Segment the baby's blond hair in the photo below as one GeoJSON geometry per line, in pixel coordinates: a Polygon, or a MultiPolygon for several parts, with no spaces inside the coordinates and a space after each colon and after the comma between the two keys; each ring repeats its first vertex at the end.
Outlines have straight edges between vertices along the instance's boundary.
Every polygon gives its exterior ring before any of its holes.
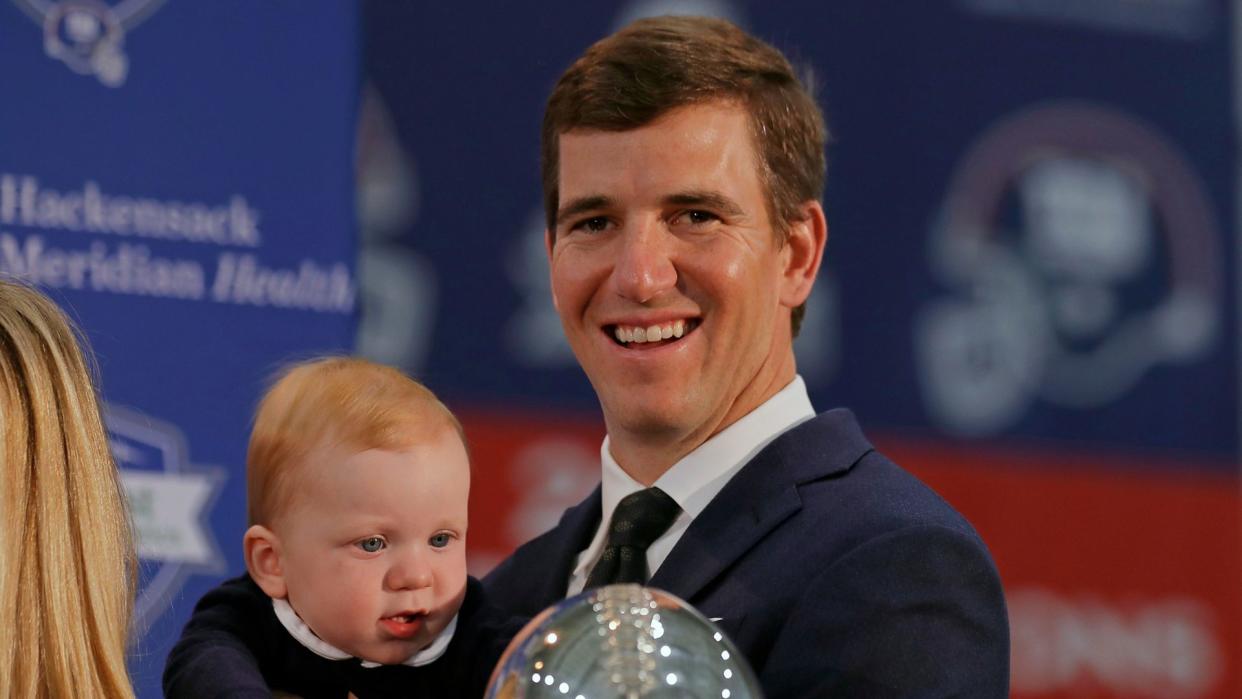
{"type": "Polygon", "coordinates": [[[460,423],[429,389],[393,368],[359,358],[329,357],[298,363],[286,368],[261,400],[256,413],[247,454],[248,522],[268,526],[288,503],[292,489],[290,475],[312,450],[340,445],[361,451],[369,449],[403,450],[436,438],[446,429],[452,429],[465,441],[460,423]]]}

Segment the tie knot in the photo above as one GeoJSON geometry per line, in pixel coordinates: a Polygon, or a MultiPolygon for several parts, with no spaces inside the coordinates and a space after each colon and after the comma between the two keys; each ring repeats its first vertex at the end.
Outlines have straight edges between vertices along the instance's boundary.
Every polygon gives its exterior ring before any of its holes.
{"type": "Polygon", "coordinates": [[[645,549],[668,529],[681,511],[679,505],[668,495],[661,490],[653,487],[638,491],[627,496],[619,502],[612,516],[607,539],[608,546],[632,546],[645,549]]]}
{"type": "Polygon", "coordinates": [[[621,500],[614,511],[608,526],[606,546],[586,582],[587,589],[602,585],[617,583],[634,583],[645,584],[649,577],[645,550],[657,539],[666,532],[681,511],[679,505],[669,496],[657,488],[649,488],[630,494],[621,500]]]}

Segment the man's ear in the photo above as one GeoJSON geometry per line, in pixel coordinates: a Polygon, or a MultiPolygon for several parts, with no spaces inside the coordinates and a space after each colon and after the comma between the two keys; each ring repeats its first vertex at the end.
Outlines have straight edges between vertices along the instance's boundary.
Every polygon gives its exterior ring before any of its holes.
{"type": "Polygon", "coordinates": [[[821,204],[817,201],[807,201],[800,206],[801,217],[790,222],[787,237],[784,245],[782,262],[784,266],[782,273],[781,304],[787,307],[794,308],[804,303],[809,295],[820,268],[828,234],[826,219],[821,204]]]}
{"type": "Polygon", "coordinates": [[[549,286],[551,291],[552,301],[555,309],[559,312],[559,304],[551,277],[552,271],[552,254],[555,241],[555,231],[550,229],[545,229],[545,246],[548,262],[549,286]]]}
{"type": "Polygon", "coordinates": [[[284,575],[280,541],[272,531],[261,525],[252,525],[246,532],[243,539],[243,547],[246,566],[252,578],[269,597],[280,599],[288,596],[284,575]]]}

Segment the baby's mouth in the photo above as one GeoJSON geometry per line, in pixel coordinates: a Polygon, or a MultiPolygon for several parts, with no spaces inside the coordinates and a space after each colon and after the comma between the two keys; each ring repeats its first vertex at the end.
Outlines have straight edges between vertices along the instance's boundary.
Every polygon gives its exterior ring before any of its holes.
{"type": "Polygon", "coordinates": [[[417,634],[424,624],[426,613],[420,612],[402,612],[402,613],[383,618],[379,621],[388,633],[397,638],[404,639],[410,638],[417,634]]]}

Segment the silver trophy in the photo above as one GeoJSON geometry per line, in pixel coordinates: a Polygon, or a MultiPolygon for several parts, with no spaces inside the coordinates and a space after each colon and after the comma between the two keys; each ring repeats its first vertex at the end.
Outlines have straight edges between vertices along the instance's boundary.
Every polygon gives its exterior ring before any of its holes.
{"type": "Polygon", "coordinates": [[[498,663],[486,695],[488,699],[746,699],[763,697],[750,668],[726,636],[693,607],[669,593],[636,585],[614,585],[585,592],[554,605],[535,617],[512,641],[498,663]]]}

